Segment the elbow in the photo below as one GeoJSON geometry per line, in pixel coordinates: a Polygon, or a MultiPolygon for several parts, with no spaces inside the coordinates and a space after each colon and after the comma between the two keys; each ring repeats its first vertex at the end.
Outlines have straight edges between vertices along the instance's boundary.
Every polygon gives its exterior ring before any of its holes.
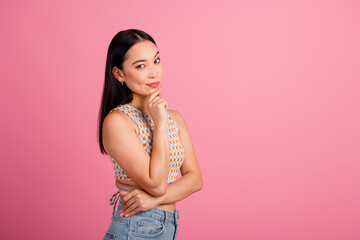
{"type": "Polygon", "coordinates": [[[201,180],[201,183],[200,183],[198,191],[200,191],[201,190],[203,186],[203,182],[201,180]]]}
{"type": "Polygon", "coordinates": [[[151,190],[151,195],[155,196],[156,197],[160,197],[164,195],[165,195],[166,191],[166,188],[161,187],[163,188],[157,187],[159,188],[155,188],[151,190]]]}
{"type": "Polygon", "coordinates": [[[197,185],[196,191],[200,191],[201,190],[203,185],[202,182],[201,183],[197,185]]]}
{"type": "Polygon", "coordinates": [[[163,184],[157,186],[150,189],[149,190],[148,192],[152,195],[156,197],[160,197],[164,195],[165,195],[167,188],[167,183],[163,184]]]}
{"type": "Polygon", "coordinates": [[[201,177],[200,177],[197,182],[195,189],[195,191],[200,191],[201,190],[203,186],[203,182],[201,177]]]}
{"type": "Polygon", "coordinates": [[[146,191],[146,192],[155,197],[159,197],[164,196],[167,190],[167,184],[168,186],[167,180],[164,179],[160,181],[160,179],[150,179],[150,178],[138,185],[146,191]]]}

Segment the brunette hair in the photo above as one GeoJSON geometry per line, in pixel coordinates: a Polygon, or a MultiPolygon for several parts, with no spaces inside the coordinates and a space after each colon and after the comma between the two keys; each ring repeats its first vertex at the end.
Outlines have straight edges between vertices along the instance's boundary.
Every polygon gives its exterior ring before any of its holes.
{"type": "Polygon", "coordinates": [[[99,112],[98,127],[98,139],[101,153],[106,155],[106,151],[103,145],[102,136],[102,132],[103,122],[110,110],[114,108],[120,104],[123,104],[131,102],[133,98],[132,91],[127,87],[125,82],[123,86],[115,77],[112,72],[114,66],[122,70],[123,68],[123,64],[127,51],[135,44],[141,41],[148,40],[152,42],[156,45],[154,39],[148,34],[143,31],[136,29],[129,29],[118,32],[112,39],[108,48],[105,71],[105,78],[102,97],[101,104],[99,112]]]}

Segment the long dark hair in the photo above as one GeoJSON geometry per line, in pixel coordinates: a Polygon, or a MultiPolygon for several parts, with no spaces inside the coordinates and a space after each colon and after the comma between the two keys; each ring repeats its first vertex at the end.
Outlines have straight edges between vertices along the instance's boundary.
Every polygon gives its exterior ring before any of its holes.
{"type": "Polygon", "coordinates": [[[123,68],[123,63],[125,59],[125,55],[130,48],[136,43],[141,41],[148,40],[156,44],[152,37],[148,34],[143,31],[136,29],[127,29],[119,32],[115,35],[110,43],[107,54],[106,64],[105,71],[105,78],[103,91],[100,109],[99,113],[98,136],[101,154],[107,154],[107,153],[103,145],[102,136],[102,132],[103,122],[108,113],[114,108],[119,105],[131,102],[133,98],[132,91],[127,87],[125,81],[123,86],[114,76],[112,70],[114,66],[122,70],[123,68]]]}

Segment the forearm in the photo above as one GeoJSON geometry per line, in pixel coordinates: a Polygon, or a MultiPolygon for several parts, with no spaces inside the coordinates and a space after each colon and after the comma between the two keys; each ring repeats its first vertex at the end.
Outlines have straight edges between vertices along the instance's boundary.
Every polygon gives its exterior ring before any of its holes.
{"type": "Polygon", "coordinates": [[[159,126],[161,127],[156,126],[153,135],[153,144],[152,151],[150,160],[149,173],[150,178],[159,183],[162,182],[166,184],[168,177],[170,164],[168,160],[170,157],[168,134],[167,126],[159,126]]]}
{"type": "Polygon", "coordinates": [[[176,181],[172,183],[167,186],[166,192],[164,195],[159,197],[160,203],[161,204],[165,204],[174,203],[183,199],[198,191],[200,191],[202,187],[202,179],[200,173],[194,172],[189,172],[176,181]]]}

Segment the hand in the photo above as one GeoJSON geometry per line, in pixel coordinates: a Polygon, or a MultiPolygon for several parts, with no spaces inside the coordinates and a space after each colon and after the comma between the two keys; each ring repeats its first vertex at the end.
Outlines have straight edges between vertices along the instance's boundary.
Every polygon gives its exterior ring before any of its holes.
{"type": "Polygon", "coordinates": [[[155,127],[160,126],[167,126],[168,118],[167,113],[167,109],[168,105],[165,99],[164,99],[157,95],[161,92],[161,88],[158,88],[156,91],[151,94],[148,100],[147,107],[148,111],[154,122],[155,127]]]}
{"type": "Polygon", "coordinates": [[[156,207],[157,206],[161,203],[161,197],[155,197],[142,190],[138,189],[135,189],[131,191],[120,191],[121,198],[123,199],[123,206],[120,210],[120,217],[125,216],[125,217],[129,217],[137,213],[142,211],[146,211],[156,207]]]}

